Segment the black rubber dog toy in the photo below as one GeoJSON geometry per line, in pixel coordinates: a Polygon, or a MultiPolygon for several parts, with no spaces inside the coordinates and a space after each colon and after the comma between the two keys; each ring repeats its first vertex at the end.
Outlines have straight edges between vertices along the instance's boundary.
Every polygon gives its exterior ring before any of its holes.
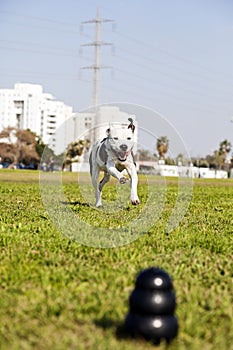
{"type": "Polygon", "coordinates": [[[124,327],[127,332],[133,336],[139,336],[151,341],[156,344],[158,344],[163,340],[168,343],[178,335],[178,322],[174,314],[176,306],[176,299],[171,278],[165,271],[159,268],[153,267],[144,270],[139,273],[136,279],[135,288],[132,292],[129,299],[130,310],[125,319],[124,327]]]}

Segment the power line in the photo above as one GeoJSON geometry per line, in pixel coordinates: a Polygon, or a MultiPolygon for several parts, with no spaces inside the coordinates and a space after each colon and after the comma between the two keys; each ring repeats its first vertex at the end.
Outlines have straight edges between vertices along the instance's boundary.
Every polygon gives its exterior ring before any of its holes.
{"type": "Polygon", "coordinates": [[[0,39],[0,44],[2,48],[17,49],[21,49],[23,45],[24,46],[29,48],[27,49],[22,49],[25,50],[31,51],[30,50],[35,48],[35,52],[42,53],[50,53],[65,55],[71,55],[71,56],[76,54],[75,50],[72,50],[60,47],[56,47],[51,45],[47,45],[35,43],[24,41],[19,41],[8,39],[0,39]],[[14,45],[14,47],[6,46],[2,46],[1,43],[3,43],[3,45],[14,45]],[[43,51],[40,50],[42,49],[43,51]],[[49,51],[44,51],[47,50],[49,51]]]}
{"type": "MultiPolygon", "coordinates": [[[[26,51],[34,53],[46,54],[55,55],[59,54],[59,56],[70,56],[76,58],[76,52],[69,51],[62,48],[55,47],[48,45],[41,45],[29,42],[23,41],[8,40],[0,39],[0,44],[1,42],[10,44],[20,45],[20,47],[10,47],[0,46],[1,47],[6,49],[22,51],[26,51]],[[26,49],[21,46],[24,45],[34,48],[32,49],[26,49]],[[52,49],[48,51],[41,51],[40,48],[44,49],[52,49]],[[55,49],[57,51],[51,51],[55,49]]],[[[195,85],[190,79],[190,82],[183,78],[179,78],[180,83],[189,83],[189,87],[182,87],[178,88],[188,91],[196,95],[203,95],[203,92],[199,90],[207,87],[199,83],[198,90],[195,90],[195,85]],[[192,83],[192,88],[190,88],[190,83],[192,83]]],[[[156,81],[152,79],[145,76],[141,76],[137,73],[124,70],[118,68],[114,69],[124,74],[126,74],[150,83],[156,85],[156,81]]],[[[177,82],[178,80],[177,76],[166,72],[166,73],[160,70],[155,69],[155,72],[164,75],[177,82]]],[[[139,63],[117,55],[120,59],[134,64],[139,65],[139,63]]],[[[139,66],[151,72],[152,68],[149,66],[141,65],[139,66]]],[[[170,83],[159,82],[160,86],[165,86],[170,87],[170,83]]],[[[131,53],[130,51],[120,49],[121,51],[126,52],[131,55],[135,57],[135,53],[131,53]]],[[[225,95],[229,94],[230,95],[229,91],[226,91],[224,97],[224,99],[229,102],[225,95]]],[[[90,62],[91,59],[85,56],[81,56],[90,62]]],[[[138,56],[145,60],[147,58],[143,56],[138,56]]],[[[153,58],[148,58],[148,60],[153,62],[153,58]]],[[[205,79],[205,85],[208,83],[205,79]]],[[[222,94],[224,92],[221,88],[222,94]]],[[[213,93],[211,97],[214,97],[213,93]]],[[[204,94],[206,97],[206,92],[204,94]]],[[[219,98],[219,95],[216,97],[219,98]]]]}
{"type": "Polygon", "coordinates": [[[22,18],[26,19],[30,19],[42,22],[52,23],[57,25],[70,26],[76,26],[76,23],[72,23],[68,22],[60,21],[49,18],[40,17],[32,15],[28,15],[20,13],[9,11],[4,10],[0,10],[0,13],[7,14],[7,15],[11,15],[22,18]]]}
{"type": "MultiPolygon", "coordinates": [[[[119,36],[125,38],[130,41],[132,42],[132,41],[138,44],[138,45],[146,47],[156,51],[156,53],[160,52],[165,55],[181,61],[184,63],[201,68],[201,69],[207,71],[205,72],[210,72],[209,68],[199,63],[195,62],[194,62],[186,57],[180,56],[168,51],[161,48],[145,42],[125,33],[121,33],[120,31],[114,30],[114,33],[119,36]]],[[[55,25],[68,27],[69,26],[73,27],[72,26],[76,27],[76,23],[67,22],[58,20],[31,15],[28,15],[20,13],[9,11],[4,10],[0,10],[0,14],[1,13],[12,15],[21,18],[36,20],[36,21],[43,22],[51,23],[55,25]]],[[[90,37],[90,36],[84,33],[77,31],[72,31],[75,33],[79,33],[84,36],[90,37]]],[[[91,21],[86,21],[86,23],[94,23],[93,20],[91,21]]],[[[148,60],[153,60],[148,57],[143,57],[148,60]]],[[[23,22],[25,23],[21,23],[21,25],[27,25],[27,23],[23,22]]],[[[228,75],[226,78],[231,79],[232,82],[232,80],[228,75]]],[[[108,23],[109,20],[104,21],[108,23]]],[[[71,29],[67,31],[72,32],[71,29]]],[[[137,57],[139,57],[138,53],[137,52],[137,57]]],[[[13,22],[11,22],[15,24],[17,23],[13,22]]],[[[211,74],[213,73],[212,71],[211,74]]]]}
{"type": "MultiPolygon", "coordinates": [[[[138,44],[138,45],[146,47],[153,50],[154,51],[156,51],[156,53],[160,52],[164,55],[180,61],[189,65],[198,67],[203,70],[209,73],[210,73],[209,66],[208,68],[200,63],[194,62],[186,57],[180,56],[163,49],[157,46],[157,47],[151,44],[147,43],[127,34],[124,34],[116,30],[115,29],[114,33],[119,36],[125,38],[130,41],[132,42],[132,41],[138,44]]],[[[228,79],[232,81],[232,77],[227,76],[228,79]]],[[[211,74],[213,73],[212,71],[211,74]]]]}
{"type": "MultiPolygon", "coordinates": [[[[123,57],[117,55],[118,59],[126,61],[130,63],[130,71],[126,69],[121,70],[117,69],[123,73],[142,80],[142,82],[149,82],[154,85],[156,85],[148,75],[133,73],[133,69],[132,65],[134,65],[150,72],[162,75],[174,81],[180,82],[188,84],[187,90],[196,94],[206,96],[209,89],[206,85],[209,85],[207,80],[217,82],[210,87],[217,89],[219,82],[216,77],[217,73],[222,79],[231,79],[232,82],[231,76],[224,77],[222,73],[218,73],[212,71],[203,65],[201,65],[181,56],[160,48],[155,45],[139,40],[127,34],[115,31],[115,34],[122,38],[125,38],[129,41],[138,44],[141,49],[140,53],[137,53],[136,44],[134,47],[135,54],[128,49],[119,48],[121,53],[123,51],[123,57]],[[202,69],[203,73],[199,70],[199,75],[202,79],[202,83],[196,83],[191,79],[191,75],[196,77],[197,73],[189,69],[189,72],[185,72],[185,77],[175,73],[178,69],[182,69],[189,66],[202,69]],[[159,53],[171,58],[173,58],[174,71],[168,72],[166,65],[170,63],[168,59],[166,63],[160,62],[156,62],[159,53]],[[150,49],[151,56],[146,56],[146,52],[145,48],[150,49]],[[133,56],[128,58],[124,57],[124,53],[133,56]],[[157,69],[156,64],[163,66],[163,67],[157,69]],[[211,75],[206,79],[203,75],[211,75]],[[199,92],[200,87],[204,93],[199,92]],[[143,46],[144,47],[143,54],[142,53],[143,46]],[[156,55],[156,59],[152,57],[156,55]],[[148,64],[150,61],[152,64],[148,64]],[[215,79],[213,76],[214,73],[215,79]]],[[[66,32],[78,34],[78,30],[72,30],[72,27],[77,25],[74,23],[70,23],[62,21],[34,16],[24,15],[0,10],[0,13],[7,13],[25,19],[30,19],[38,22],[31,25],[38,25],[40,21],[41,28],[45,29],[46,23],[52,25],[49,29],[53,29],[66,32]]],[[[36,44],[37,48],[28,49],[20,47],[13,48],[5,47],[4,48],[9,50],[28,51],[33,53],[48,54],[54,55],[58,54],[64,56],[75,56],[75,53],[69,53],[62,48],[63,52],[55,52],[59,48],[51,47],[50,45],[50,51],[40,50],[39,45],[36,44]]],[[[96,19],[84,22],[84,24],[90,23],[96,25],[96,19]]],[[[82,68],[95,70],[95,64],[82,68]]],[[[29,21],[25,21],[20,25],[28,26],[29,21]]],[[[91,46],[95,47],[94,43],[86,44],[83,46],[91,46]]],[[[101,66],[99,63],[99,70],[102,68],[111,68],[107,66],[101,66]]],[[[24,41],[23,45],[33,46],[32,42],[27,44],[24,41]]],[[[81,35],[89,37],[91,36],[84,33],[80,33],[81,35]]],[[[222,88],[221,92],[226,98],[226,94],[222,88]]],[[[124,83],[127,84],[128,80],[124,78],[124,83]]],[[[127,92],[133,94],[132,89],[127,92]]],[[[160,82],[160,84],[165,86],[165,83],[160,82]]],[[[230,90],[226,93],[230,95],[230,90]]],[[[166,86],[170,87],[169,82],[166,86]]],[[[107,22],[113,20],[105,20],[107,22]]]]}
{"type": "Polygon", "coordinates": [[[64,52],[48,51],[43,51],[38,49],[18,47],[12,47],[1,45],[0,44],[0,48],[7,50],[13,50],[17,51],[28,52],[38,54],[54,55],[65,56],[74,57],[75,59],[75,55],[78,56],[75,53],[75,51],[73,54],[64,52]]]}
{"type": "MultiPolygon", "coordinates": [[[[115,70],[124,74],[124,75],[128,75],[142,80],[143,81],[148,82],[154,85],[155,86],[157,86],[156,81],[152,80],[154,79],[146,78],[144,75],[143,77],[133,72],[127,71],[116,67],[115,70]]],[[[214,97],[215,99],[220,97],[216,96],[215,98],[213,94],[206,94],[206,92],[202,92],[198,90],[192,89],[189,86],[188,88],[184,87],[181,87],[177,89],[182,89],[186,91],[187,92],[188,91],[195,95],[204,96],[214,97]]],[[[44,53],[49,54],[57,54],[57,52],[43,52],[37,49],[38,50],[33,50],[25,49],[21,47],[20,48],[4,47],[4,48],[12,50],[22,51],[26,51],[28,52],[44,54],[44,53]]],[[[66,56],[75,56],[75,52],[74,54],[70,54],[63,52],[59,55],[66,56]]],[[[172,87],[167,82],[167,84],[159,82],[159,86],[172,87]]],[[[145,68],[151,71],[151,68],[147,66],[142,66],[145,68]]],[[[82,57],[87,60],[91,61],[91,59],[87,57],[82,57]]],[[[123,60],[129,61],[132,65],[132,61],[123,58],[123,60]]],[[[170,78],[172,78],[173,77],[168,74],[164,74],[170,78]]],[[[185,83],[185,80],[181,79],[178,80],[185,83]]],[[[127,84],[128,80],[122,81],[127,84]]],[[[162,72],[156,70],[157,74],[162,72]]],[[[177,77],[174,77],[176,82],[177,81],[177,77]]],[[[158,92],[159,96],[162,93],[158,92]]],[[[52,48],[55,49],[59,49],[57,48],[52,48]]],[[[169,92],[168,95],[169,97],[169,92]]]]}
{"type": "MultiPolygon", "coordinates": [[[[26,46],[32,47],[36,47],[36,52],[46,54],[46,53],[53,54],[53,50],[58,51],[59,55],[66,56],[75,56],[77,52],[65,49],[64,53],[64,48],[60,47],[55,47],[50,45],[46,45],[36,44],[31,42],[11,40],[12,39],[0,39],[0,42],[12,45],[10,44],[20,45],[20,48],[22,48],[21,45],[26,46]],[[39,51],[40,47],[44,50],[49,49],[49,51],[45,52],[39,51]]],[[[153,66],[158,64],[164,67],[164,65],[168,66],[169,64],[160,61],[156,61],[154,58],[145,56],[122,48],[123,47],[118,47],[120,52],[124,52],[128,55],[135,57],[135,56],[140,59],[153,63],[153,66]]],[[[195,72],[188,71],[183,73],[187,73],[189,77],[193,76],[198,77],[205,81],[205,84],[211,81],[218,84],[220,82],[212,77],[207,77],[206,79],[203,75],[199,75],[195,72]]],[[[152,70],[150,66],[146,66],[139,63],[134,60],[126,58],[116,54],[115,56],[120,59],[134,64],[140,66],[140,67],[151,71],[152,70]]],[[[171,73],[167,74],[169,73],[162,71],[155,70],[160,74],[167,76],[170,78],[174,77],[176,80],[187,82],[184,78],[179,78],[171,73]]],[[[179,67],[174,67],[175,71],[180,70],[184,67],[177,66],[179,67]]],[[[88,46],[91,44],[83,45],[84,46],[88,46]]],[[[58,52],[54,52],[55,56],[58,52]]],[[[17,49],[15,48],[8,48],[10,49],[17,49]]],[[[149,80],[144,77],[143,79],[149,80]]],[[[8,47],[3,47],[6,49],[8,47]]],[[[205,88],[204,86],[201,87],[205,88]]],[[[193,80],[192,83],[193,85],[193,80]]]]}
{"type": "MultiPolygon", "coordinates": [[[[158,84],[154,79],[143,77],[142,76],[129,71],[123,70],[117,67],[114,67],[114,70],[121,73],[132,77],[148,83],[154,86],[159,88],[163,87],[168,88],[172,88],[172,85],[168,83],[161,82],[161,80],[158,84]]],[[[175,86],[176,91],[180,90],[185,92],[186,93],[191,93],[191,94],[196,96],[214,98],[215,102],[220,96],[216,94],[207,94],[205,90],[204,94],[200,89],[194,89],[189,86],[188,87],[184,86],[179,86],[175,86]]],[[[232,100],[228,100],[224,95],[224,100],[229,103],[232,100]]],[[[128,84],[128,80],[125,79],[124,83],[128,84]]],[[[120,80],[117,77],[116,80],[120,80]]],[[[177,79],[173,81],[177,82],[177,79]]],[[[160,94],[160,91],[157,93],[160,94]]],[[[169,97],[169,92],[168,95],[169,97]]]]}
{"type": "MultiPolygon", "coordinates": [[[[218,87],[219,81],[216,79],[212,79],[215,84],[210,84],[211,79],[206,79],[202,77],[201,81],[198,82],[198,86],[191,78],[192,74],[194,77],[195,75],[194,71],[193,73],[188,72],[187,78],[169,71],[164,69],[156,68],[156,62],[153,66],[140,63],[134,59],[130,59],[123,56],[116,55],[116,58],[126,62],[130,63],[130,67],[132,68],[132,64],[149,72],[151,77],[151,72],[161,75],[170,80],[177,82],[188,84],[188,87],[179,87],[185,91],[189,91],[195,95],[208,96],[205,92],[210,90],[209,86],[211,86],[211,90],[215,89],[217,93],[214,94],[219,98],[219,91],[218,87]],[[204,93],[201,91],[205,91],[204,93]]],[[[136,73],[116,68],[117,71],[121,71],[122,73],[130,75],[135,78],[139,78],[145,81],[155,84],[156,82],[150,78],[140,75],[136,73]]],[[[228,90],[221,88],[221,93],[224,94],[224,98],[227,102],[231,101],[232,94],[228,90]],[[226,97],[229,96],[230,100],[226,97]]],[[[166,86],[170,87],[170,84],[166,83],[160,82],[160,85],[166,86]]],[[[134,57],[138,55],[131,53],[134,57]]],[[[167,64],[163,64],[164,66],[167,64]]],[[[213,93],[212,96],[213,98],[213,93]]]]}
{"type": "Polygon", "coordinates": [[[77,75],[71,74],[73,75],[67,74],[62,75],[60,74],[48,72],[28,71],[26,71],[22,70],[18,71],[6,70],[4,68],[2,73],[1,71],[1,76],[20,76],[20,77],[25,75],[36,76],[47,78],[48,77],[52,79],[59,80],[80,81],[88,83],[91,83],[91,81],[87,79],[84,79],[77,75]]]}
{"type": "MultiPolygon", "coordinates": [[[[152,104],[152,108],[154,108],[155,104],[155,98],[159,95],[167,98],[168,97],[173,99],[175,103],[182,107],[183,108],[188,108],[189,112],[192,111],[198,111],[198,112],[215,114],[217,115],[222,114],[222,110],[217,111],[215,107],[207,105],[206,108],[202,108],[195,105],[190,104],[187,102],[182,98],[177,98],[177,96],[166,92],[167,93],[160,92],[156,93],[154,98],[138,93],[132,92],[132,90],[127,90],[110,85],[103,83],[101,85],[107,89],[107,91],[114,91],[122,93],[125,95],[129,95],[134,97],[137,99],[136,103],[140,105],[140,102],[138,102],[138,98],[143,98],[143,100],[146,100],[152,104]]],[[[117,81],[124,83],[124,86],[126,86],[125,82],[126,81],[117,79],[117,81]]],[[[228,111],[224,112],[227,113],[231,113],[228,111]]]]}
{"type": "MultiPolygon", "coordinates": [[[[138,44],[138,45],[146,47],[156,51],[157,54],[159,52],[167,56],[180,61],[187,64],[198,67],[207,72],[213,74],[208,68],[201,64],[192,61],[183,56],[177,55],[173,53],[156,46],[150,44],[140,40],[130,35],[114,30],[114,33],[119,36],[125,38],[130,41],[138,44]]],[[[30,19],[35,20],[41,22],[50,23],[54,25],[70,27],[76,27],[76,23],[67,22],[54,19],[22,14],[10,11],[0,10],[0,13],[9,14],[21,18],[30,19]]],[[[139,54],[130,53],[129,51],[121,48],[121,50],[135,56],[140,57],[148,61],[154,60],[154,58],[146,57],[139,54]]],[[[84,36],[91,37],[88,34],[72,30],[65,30],[77,34],[79,33],[84,36]]],[[[224,77],[222,75],[222,73],[218,73],[214,72],[214,74],[220,74],[222,79],[224,78],[233,81],[229,75],[224,77]]],[[[196,76],[198,74],[191,72],[188,73],[196,76]]],[[[25,22],[19,25],[28,25],[25,22]]],[[[214,81],[212,77],[207,78],[214,81]]],[[[203,77],[202,74],[198,76],[203,77]]],[[[90,23],[92,21],[86,21],[90,23]]],[[[18,24],[15,21],[14,24],[18,24]]],[[[57,29],[61,30],[60,28],[57,29]]],[[[180,65],[179,68],[180,70],[180,65]]]]}
{"type": "MultiPolygon", "coordinates": [[[[157,56],[156,58],[150,56],[150,57],[143,55],[130,51],[118,46],[118,49],[122,52],[124,52],[129,55],[135,57],[140,58],[143,60],[153,63],[153,65],[158,64],[158,65],[162,65],[164,67],[165,65],[175,69],[176,71],[179,70],[190,76],[201,78],[202,80],[215,82],[219,83],[219,81],[217,79],[213,78],[213,73],[211,73],[211,76],[203,76],[203,74],[195,72],[189,70],[189,71],[186,70],[183,65],[181,66],[174,65],[174,62],[171,66],[171,64],[160,60],[160,61],[157,60],[157,56]]],[[[226,79],[230,80],[228,76],[223,76],[221,73],[221,79],[226,79]]],[[[229,80],[227,83],[228,84],[229,84],[229,80]]],[[[118,57],[117,53],[116,56],[118,57]]],[[[232,78],[231,81],[232,83],[232,78]]],[[[233,89],[233,86],[231,86],[232,87],[233,89]]]]}

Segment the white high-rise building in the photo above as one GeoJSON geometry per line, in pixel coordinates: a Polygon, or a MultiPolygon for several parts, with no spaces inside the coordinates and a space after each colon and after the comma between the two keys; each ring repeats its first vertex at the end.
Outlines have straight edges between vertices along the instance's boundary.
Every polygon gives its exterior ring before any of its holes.
{"type": "Polygon", "coordinates": [[[16,127],[22,129],[29,129],[42,138],[43,142],[53,149],[56,154],[63,152],[68,142],[66,135],[62,135],[57,132],[58,127],[65,122],[72,114],[72,107],[65,105],[65,103],[57,100],[50,94],[44,93],[41,85],[16,83],[13,89],[0,89],[0,130],[7,127],[16,127]]]}

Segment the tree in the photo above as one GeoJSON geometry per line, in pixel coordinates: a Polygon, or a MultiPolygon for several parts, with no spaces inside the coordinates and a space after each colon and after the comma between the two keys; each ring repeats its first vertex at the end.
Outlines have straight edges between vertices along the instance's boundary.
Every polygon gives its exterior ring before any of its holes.
{"type": "Polygon", "coordinates": [[[35,148],[37,153],[40,157],[41,158],[45,148],[46,148],[46,145],[39,136],[36,136],[35,140],[36,140],[35,148]]]}
{"type": "Polygon", "coordinates": [[[17,164],[22,163],[25,165],[34,164],[35,168],[39,164],[40,158],[36,150],[36,135],[29,130],[23,130],[15,128],[9,127],[0,132],[0,157],[2,158],[2,162],[17,164]]]}
{"type": "Polygon", "coordinates": [[[167,153],[169,146],[169,141],[167,137],[166,136],[162,136],[157,139],[156,148],[158,152],[160,160],[161,159],[165,159],[165,154],[167,153]]]}
{"type": "Polygon", "coordinates": [[[218,150],[215,150],[212,155],[207,155],[205,159],[208,164],[210,168],[215,169],[225,169],[226,167],[226,163],[227,157],[231,150],[231,143],[226,139],[221,142],[220,142],[218,150]]]}
{"type": "Polygon", "coordinates": [[[141,161],[153,161],[157,159],[155,158],[157,158],[155,154],[151,154],[153,153],[149,150],[145,149],[139,149],[137,150],[138,158],[141,161]]]}
{"type": "Polygon", "coordinates": [[[72,162],[79,161],[80,157],[84,154],[84,151],[88,151],[90,147],[90,140],[88,139],[84,139],[86,140],[79,139],[81,140],[75,141],[73,142],[68,145],[67,148],[64,161],[64,166],[66,165],[70,165],[72,162]]]}
{"type": "Polygon", "coordinates": [[[14,145],[0,142],[0,154],[1,162],[4,163],[14,163],[16,160],[15,154],[16,154],[15,146],[14,145]]]}
{"type": "Polygon", "coordinates": [[[168,165],[176,165],[177,164],[175,159],[173,159],[169,157],[167,157],[165,161],[165,164],[168,165]]]}
{"type": "Polygon", "coordinates": [[[226,167],[226,163],[227,157],[229,153],[231,150],[231,143],[226,139],[219,143],[219,149],[214,151],[213,155],[208,155],[207,154],[206,159],[209,164],[210,169],[211,168],[218,169],[225,169],[226,167]]]}
{"type": "Polygon", "coordinates": [[[220,141],[219,150],[219,154],[224,156],[224,160],[226,160],[228,154],[231,150],[232,145],[231,144],[226,138],[225,141],[224,139],[221,143],[220,141]]]}

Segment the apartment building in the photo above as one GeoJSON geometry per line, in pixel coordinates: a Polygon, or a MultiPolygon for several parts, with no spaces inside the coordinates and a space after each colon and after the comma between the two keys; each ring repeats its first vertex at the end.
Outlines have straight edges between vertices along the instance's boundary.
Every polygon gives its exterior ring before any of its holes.
{"type": "Polygon", "coordinates": [[[46,144],[53,149],[56,154],[63,152],[68,142],[65,135],[58,132],[59,128],[66,120],[72,116],[72,107],[65,104],[64,102],[56,100],[50,93],[44,93],[41,85],[16,83],[13,89],[0,89],[0,130],[9,126],[24,129],[29,129],[41,137],[46,144]]]}
{"type": "MultiPolygon", "coordinates": [[[[62,153],[66,148],[68,144],[81,138],[90,139],[91,143],[106,136],[106,130],[111,123],[116,123],[128,124],[128,119],[131,115],[123,111],[117,106],[100,106],[96,111],[90,110],[85,112],[73,113],[71,106],[67,106],[64,102],[56,100],[52,94],[43,92],[43,88],[41,85],[24,83],[16,83],[13,89],[0,89],[0,131],[8,126],[23,129],[29,129],[42,138],[43,142],[53,149],[56,154],[62,153]]],[[[137,144],[138,136],[138,130],[136,127],[135,136],[135,141],[137,144]]],[[[133,116],[134,121],[137,118],[133,116]]]]}

